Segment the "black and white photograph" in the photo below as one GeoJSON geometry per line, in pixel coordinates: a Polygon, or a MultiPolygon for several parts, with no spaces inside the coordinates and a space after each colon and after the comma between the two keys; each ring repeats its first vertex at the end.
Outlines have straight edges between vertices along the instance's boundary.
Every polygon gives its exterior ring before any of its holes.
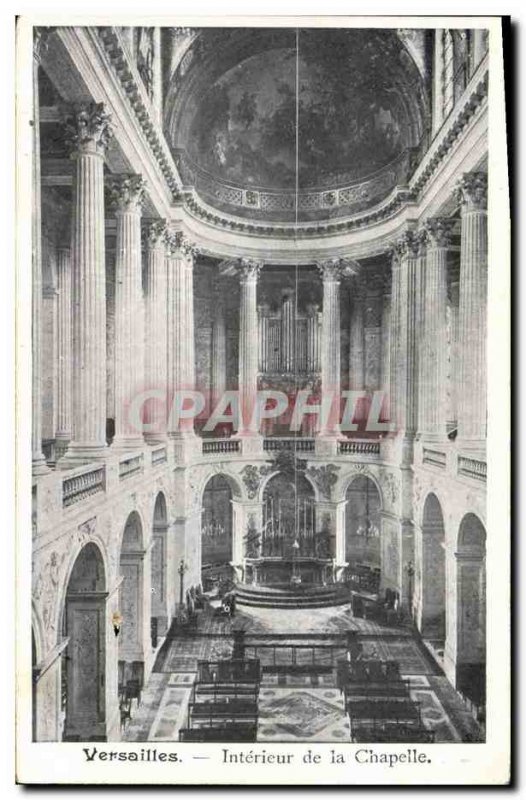
{"type": "Polygon", "coordinates": [[[132,782],[143,768],[150,783],[419,783],[473,782],[506,783],[509,770],[509,429],[505,355],[509,322],[509,216],[501,17],[331,17],[177,20],[120,17],[112,23],[18,19],[18,298],[23,328],[19,402],[27,402],[21,439],[32,455],[19,461],[19,488],[24,506],[18,525],[19,614],[19,774],[22,782],[132,782]],[[46,752],[64,760],[46,778],[46,752]]]}

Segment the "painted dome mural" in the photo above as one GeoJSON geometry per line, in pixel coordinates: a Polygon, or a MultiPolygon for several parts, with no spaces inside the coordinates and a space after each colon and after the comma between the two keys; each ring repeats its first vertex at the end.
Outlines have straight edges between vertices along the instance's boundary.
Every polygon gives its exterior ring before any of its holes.
{"type": "MultiPolygon", "coordinates": [[[[252,31],[252,45],[230,33],[230,41],[214,43],[214,32],[208,30],[193,61],[204,66],[208,80],[199,85],[192,81],[191,68],[180,82],[175,112],[170,115],[170,97],[167,109],[169,136],[187,184],[200,182],[203,191],[220,202],[226,193],[205,185],[207,180],[232,187],[277,192],[294,192],[297,182],[299,190],[327,190],[365,181],[394,163],[419,144],[425,129],[425,96],[421,73],[396,32],[335,30],[327,37],[327,31],[286,31],[280,40],[267,30],[252,31]],[[410,82],[419,89],[413,108],[407,105],[407,86],[410,82]],[[234,56],[238,44],[239,58],[234,56]]],[[[366,202],[386,194],[403,175],[398,165],[388,181],[382,175],[380,188],[362,194],[366,202]]]]}

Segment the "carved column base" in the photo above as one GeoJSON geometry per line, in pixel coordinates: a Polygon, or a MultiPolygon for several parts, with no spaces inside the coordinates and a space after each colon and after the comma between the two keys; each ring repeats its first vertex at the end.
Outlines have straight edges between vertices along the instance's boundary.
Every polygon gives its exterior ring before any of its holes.
{"type": "Polygon", "coordinates": [[[235,438],[239,440],[241,444],[241,455],[258,456],[263,455],[263,437],[258,434],[246,435],[236,436],[235,438]]]}
{"type": "Polygon", "coordinates": [[[342,438],[341,436],[334,434],[317,434],[315,441],[315,454],[322,457],[331,458],[337,455],[338,443],[342,438]]]}
{"type": "Polygon", "coordinates": [[[144,440],[142,436],[119,436],[114,438],[110,448],[112,452],[120,455],[126,453],[144,449],[144,440]]]}
{"type": "Polygon", "coordinates": [[[190,462],[201,456],[202,452],[202,443],[200,438],[193,432],[188,432],[183,434],[169,435],[168,440],[170,441],[174,459],[177,463],[182,464],[190,462]]]}
{"type": "Polygon", "coordinates": [[[103,461],[108,457],[109,450],[106,444],[102,445],[94,445],[89,443],[71,442],[63,458],[57,461],[56,467],[60,469],[69,469],[98,461],[103,461]]]}

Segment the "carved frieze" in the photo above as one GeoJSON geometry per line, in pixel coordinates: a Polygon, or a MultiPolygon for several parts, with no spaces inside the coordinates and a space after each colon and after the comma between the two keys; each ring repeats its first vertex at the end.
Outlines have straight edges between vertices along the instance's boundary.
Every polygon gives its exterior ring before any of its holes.
{"type": "Polygon", "coordinates": [[[333,464],[330,464],[319,467],[310,466],[306,473],[315,483],[323,497],[327,498],[331,498],[332,489],[338,480],[338,474],[340,467],[333,464]]]}

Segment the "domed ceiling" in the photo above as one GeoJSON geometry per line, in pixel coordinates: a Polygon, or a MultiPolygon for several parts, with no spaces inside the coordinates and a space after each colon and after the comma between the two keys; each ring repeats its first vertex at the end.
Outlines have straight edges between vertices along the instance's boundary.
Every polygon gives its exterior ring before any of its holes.
{"type": "MultiPolygon", "coordinates": [[[[184,75],[177,78],[177,89],[167,96],[167,120],[169,140],[178,157],[183,178],[214,204],[246,206],[246,190],[254,217],[273,210],[268,201],[260,206],[266,195],[282,195],[280,214],[285,219],[288,204],[283,200],[297,189],[312,194],[367,183],[370,176],[381,176],[381,186],[362,200],[376,202],[392,188],[393,181],[402,183],[409,163],[408,151],[418,145],[425,128],[426,107],[424,79],[397,32],[365,30],[325,30],[248,30],[226,33],[215,31],[205,31],[184,75]],[[387,167],[390,180],[384,178],[387,167]]],[[[339,195],[327,209],[334,213],[339,195]]]]}

